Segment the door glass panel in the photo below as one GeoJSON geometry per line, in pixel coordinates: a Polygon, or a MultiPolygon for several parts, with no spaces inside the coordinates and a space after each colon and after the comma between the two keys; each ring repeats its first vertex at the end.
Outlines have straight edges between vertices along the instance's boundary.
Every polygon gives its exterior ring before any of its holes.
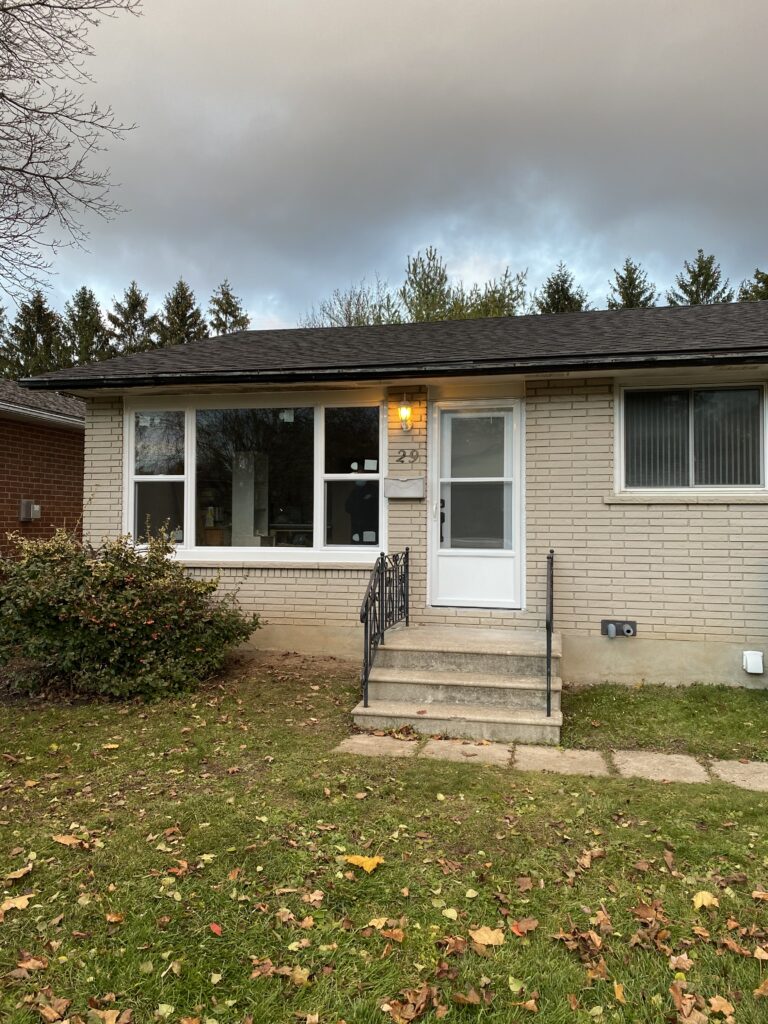
{"type": "Polygon", "coordinates": [[[441,485],[441,528],[440,543],[441,549],[511,549],[513,545],[513,508],[511,483],[493,482],[452,483],[446,482],[441,485]]]}
{"type": "Polygon", "coordinates": [[[449,413],[450,433],[450,466],[448,472],[443,471],[443,476],[454,478],[477,477],[504,477],[505,416],[501,414],[475,415],[468,416],[449,413]]]}

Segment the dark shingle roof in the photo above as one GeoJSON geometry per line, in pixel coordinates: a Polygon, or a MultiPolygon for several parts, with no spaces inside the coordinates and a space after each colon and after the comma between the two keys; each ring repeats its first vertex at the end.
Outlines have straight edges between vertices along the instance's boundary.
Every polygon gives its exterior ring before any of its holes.
{"type": "Polygon", "coordinates": [[[76,398],[58,394],[54,392],[46,393],[35,393],[11,381],[0,378],[0,413],[13,411],[83,421],[85,417],[85,403],[76,398]]]}
{"type": "Polygon", "coordinates": [[[42,376],[23,382],[35,388],[93,388],[192,383],[242,383],[252,381],[303,381],[514,372],[719,362],[768,361],[768,301],[687,307],[672,307],[380,326],[247,331],[167,349],[144,352],[42,376]]]}

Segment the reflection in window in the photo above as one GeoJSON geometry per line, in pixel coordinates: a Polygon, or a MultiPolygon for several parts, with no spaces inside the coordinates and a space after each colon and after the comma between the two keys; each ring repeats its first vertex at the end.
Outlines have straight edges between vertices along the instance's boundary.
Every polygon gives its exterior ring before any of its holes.
{"type": "Polygon", "coordinates": [[[183,411],[164,411],[162,412],[140,412],[135,414],[135,474],[151,476],[164,475],[182,475],[184,471],[184,425],[185,415],[183,411]]]}
{"type": "Polygon", "coordinates": [[[314,413],[310,408],[204,410],[197,412],[197,480],[195,514],[197,544],[202,546],[271,547],[312,547],[313,537],[314,413]]]}
{"type": "Polygon", "coordinates": [[[173,542],[183,543],[184,499],[184,481],[141,481],[135,483],[135,520],[134,537],[140,543],[146,542],[148,529],[153,536],[163,529],[167,529],[173,542]]]}
{"type": "Polygon", "coordinates": [[[379,543],[379,437],[380,409],[375,407],[339,407],[325,409],[325,543],[329,545],[375,545],[379,543]]]}

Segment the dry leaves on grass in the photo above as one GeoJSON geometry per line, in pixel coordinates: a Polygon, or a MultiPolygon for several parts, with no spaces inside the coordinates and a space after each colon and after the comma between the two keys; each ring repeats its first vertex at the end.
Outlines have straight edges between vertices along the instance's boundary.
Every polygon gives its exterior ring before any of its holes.
{"type": "Polygon", "coordinates": [[[369,857],[357,855],[350,855],[343,858],[344,862],[363,869],[367,874],[371,874],[378,867],[385,862],[384,858],[379,856],[369,857]]]}
{"type": "Polygon", "coordinates": [[[389,1001],[382,1004],[381,1009],[389,1014],[394,1024],[410,1024],[422,1017],[431,1009],[434,1009],[434,1019],[442,1019],[446,1017],[449,1011],[449,1007],[441,1002],[438,989],[425,983],[419,988],[401,990],[402,999],[389,1001]]]}
{"type": "Polygon", "coordinates": [[[7,913],[12,910],[23,910],[27,909],[29,902],[33,897],[34,893],[27,894],[14,897],[8,897],[0,903],[0,923],[2,923],[7,913]]]}
{"type": "Polygon", "coordinates": [[[705,890],[701,890],[694,895],[692,899],[693,905],[695,909],[710,908],[715,908],[719,907],[719,899],[712,893],[705,890]]]}
{"type": "Polygon", "coordinates": [[[473,941],[480,946],[500,946],[504,944],[505,940],[504,930],[498,928],[490,928],[486,926],[482,926],[476,929],[470,929],[469,934],[473,941]]]}
{"type": "Polygon", "coordinates": [[[71,834],[60,834],[51,837],[53,841],[61,845],[73,848],[78,847],[78,848],[89,849],[91,845],[71,834]]]}
{"type": "Polygon", "coordinates": [[[33,869],[33,863],[29,863],[22,867],[10,872],[5,875],[5,881],[9,882],[19,880],[30,874],[33,869]]]}
{"type": "Polygon", "coordinates": [[[537,928],[539,923],[537,919],[532,917],[526,917],[518,920],[513,920],[508,922],[509,930],[515,935],[519,937],[523,937],[537,928]]]}

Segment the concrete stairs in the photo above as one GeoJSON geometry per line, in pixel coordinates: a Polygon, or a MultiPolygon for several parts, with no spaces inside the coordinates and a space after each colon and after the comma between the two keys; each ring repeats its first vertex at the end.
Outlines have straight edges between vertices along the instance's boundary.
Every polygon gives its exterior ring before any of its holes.
{"type": "Polygon", "coordinates": [[[552,716],[546,717],[546,638],[543,630],[450,626],[402,626],[387,632],[384,646],[379,647],[369,681],[369,708],[360,702],[353,711],[354,724],[363,729],[392,729],[409,725],[420,733],[511,742],[558,744],[562,722],[560,666],[561,646],[559,634],[553,635],[552,681],[552,716]]]}

